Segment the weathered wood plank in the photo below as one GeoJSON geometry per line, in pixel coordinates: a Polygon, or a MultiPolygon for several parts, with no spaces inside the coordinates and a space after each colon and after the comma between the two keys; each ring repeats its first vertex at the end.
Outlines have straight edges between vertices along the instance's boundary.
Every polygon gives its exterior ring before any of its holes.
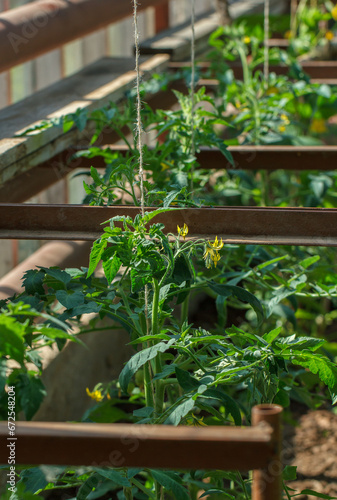
{"type": "MultiPolygon", "coordinates": [[[[20,102],[0,111],[0,185],[18,174],[28,170],[67,148],[71,145],[90,138],[90,129],[82,132],[75,128],[65,134],[61,127],[52,127],[41,132],[22,137],[17,136],[28,128],[42,121],[75,112],[79,108],[89,111],[106,105],[111,101],[117,101],[124,97],[126,91],[134,85],[135,76],[133,59],[103,58],[76,74],[62,81],[47,88],[20,102]]],[[[167,67],[169,57],[163,54],[149,58],[143,58],[141,68],[144,78],[156,71],[161,71],[167,67]]]]}

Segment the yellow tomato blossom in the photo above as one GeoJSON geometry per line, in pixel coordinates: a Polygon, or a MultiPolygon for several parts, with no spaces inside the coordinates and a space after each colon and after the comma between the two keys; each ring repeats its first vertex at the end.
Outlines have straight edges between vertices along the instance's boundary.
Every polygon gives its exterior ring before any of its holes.
{"type": "Polygon", "coordinates": [[[271,87],[269,87],[266,92],[266,95],[270,95],[277,94],[279,93],[279,89],[278,91],[277,87],[273,86],[271,87]]]}
{"type": "Polygon", "coordinates": [[[188,233],[188,227],[185,222],[184,225],[181,229],[178,225],[177,227],[177,231],[179,236],[182,236],[185,241],[185,239],[188,233]]]}
{"type": "Polygon", "coordinates": [[[280,117],[283,122],[285,122],[285,124],[289,124],[290,122],[290,121],[287,115],[285,114],[281,114],[281,116],[280,117]]]}
{"type": "Polygon", "coordinates": [[[205,250],[203,257],[205,261],[205,264],[207,268],[211,268],[213,263],[216,268],[217,264],[221,257],[218,251],[222,249],[223,245],[224,245],[222,240],[219,242],[217,237],[216,236],[214,243],[208,242],[206,243],[205,250]]]}
{"type": "Polygon", "coordinates": [[[333,40],[334,39],[334,35],[332,31],[327,31],[325,34],[325,38],[329,41],[333,40]]]}
{"type": "Polygon", "coordinates": [[[197,427],[206,426],[208,425],[203,422],[204,417],[200,417],[200,418],[196,416],[192,413],[191,417],[187,419],[187,424],[190,425],[197,427]]]}
{"type": "Polygon", "coordinates": [[[331,12],[331,16],[332,14],[333,19],[337,21],[337,5],[336,5],[332,8],[331,12]]]}
{"type": "Polygon", "coordinates": [[[282,125],[278,127],[278,130],[282,133],[284,133],[286,131],[286,127],[283,125],[282,125]]]}
{"type": "Polygon", "coordinates": [[[326,123],[325,125],[325,120],[323,119],[314,118],[311,123],[310,127],[310,131],[317,134],[322,134],[326,132],[327,130],[326,123]]]}
{"type": "Polygon", "coordinates": [[[245,44],[249,44],[251,42],[251,38],[249,36],[245,36],[243,39],[243,41],[245,44]]]}
{"type": "Polygon", "coordinates": [[[86,392],[89,397],[98,402],[101,402],[104,398],[104,397],[101,392],[101,391],[98,390],[91,392],[90,391],[87,387],[86,390],[86,392]]]}

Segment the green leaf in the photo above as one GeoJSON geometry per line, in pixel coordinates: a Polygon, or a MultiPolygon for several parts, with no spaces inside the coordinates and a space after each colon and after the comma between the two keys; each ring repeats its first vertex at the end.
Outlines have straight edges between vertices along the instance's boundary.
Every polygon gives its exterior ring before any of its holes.
{"type": "Polygon", "coordinates": [[[337,497],[332,497],[328,495],[316,492],[312,490],[308,489],[305,489],[301,491],[300,494],[304,494],[313,496],[324,499],[329,500],[336,500],[337,498],[337,497]]]}
{"type": "Polygon", "coordinates": [[[92,474],[81,486],[77,493],[76,500],[86,500],[91,492],[96,488],[100,480],[100,474],[96,473],[98,474],[92,474]]]}
{"type": "Polygon", "coordinates": [[[65,271],[55,267],[51,268],[48,268],[40,267],[41,271],[42,270],[48,275],[54,278],[58,281],[62,282],[66,287],[71,280],[72,276],[65,271]]]}
{"type": "Polygon", "coordinates": [[[193,408],[195,404],[195,400],[191,397],[184,401],[172,411],[168,418],[165,420],[164,424],[167,425],[171,425],[176,426],[180,423],[181,419],[185,417],[193,408]]]}
{"type": "Polygon", "coordinates": [[[218,284],[214,282],[208,282],[208,286],[214,291],[218,294],[227,297],[234,295],[238,299],[244,302],[248,302],[253,308],[256,313],[257,317],[258,323],[262,322],[264,318],[264,312],[261,304],[259,300],[251,293],[245,289],[234,285],[218,284]]]}
{"type": "Polygon", "coordinates": [[[44,295],[45,291],[43,287],[43,282],[45,274],[42,270],[37,271],[39,270],[33,269],[35,270],[30,270],[25,273],[23,277],[23,285],[25,288],[27,293],[31,295],[33,295],[36,293],[40,295],[44,295]]]}
{"type": "Polygon", "coordinates": [[[54,328],[47,326],[40,326],[37,331],[41,334],[52,340],[57,339],[65,339],[76,342],[84,346],[85,345],[79,338],[72,334],[70,334],[62,330],[55,328],[54,328]]]}
{"type": "Polygon", "coordinates": [[[32,418],[39,408],[46,394],[46,391],[43,384],[41,380],[33,374],[23,373],[19,375],[19,381],[18,385],[20,397],[21,405],[24,411],[27,420],[31,420],[32,418]]]}
{"type": "Polygon", "coordinates": [[[121,264],[121,262],[117,255],[116,251],[113,256],[109,257],[107,260],[103,259],[103,267],[104,273],[109,284],[111,284],[114,279],[116,276],[120,268],[121,264]]]}
{"type": "Polygon", "coordinates": [[[278,337],[282,330],[282,327],[279,327],[275,329],[264,335],[263,334],[263,339],[266,340],[267,343],[270,344],[278,337]]]}
{"type": "Polygon", "coordinates": [[[0,394],[3,394],[5,390],[5,387],[7,379],[7,363],[5,359],[0,359],[0,394]]]}
{"type": "Polygon", "coordinates": [[[107,240],[105,239],[100,239],[95,241],[92,247],[90,255],[89,269],[88,270],[87,277],[90,277],[95,270],[97,266],[101,259],[103,253],[107,245],[107,240]]]}
{"type": "Polygon", "coordinates": [[[304,268],[307,269],[307,268],[315,263],[320,260],[320,256],[318,255],[314,255],[316,256],[309,257],[299,262],[299,265],[304,268]]]}
{"type": "Polygon", "coordinates": [[[25,490],[35,493],[39,491],[39,490],[43,490],[48,483],[49,482],[46,478],[44,473],[39,466],[23,470],[20,475],[20,481],[22,481],[25,486],[25,490]]]}
{"type": "Polygon", "coordinates": [[[99,175],[97,170],[92,166],[91,165],[90,172],[91,176],[93,179],[97,187],[98,186],[99,186],[103,184],[103,183],[99,175]]]}
{"type": "Polygon", "coordinates": [[[180,477],[176,474],[172,472],[160,471],[150,469],[151,474],[156,481],[166,489],[171,492],[176,500],[189,500],[190,497],[186,489],[179,483],[181,482],[180,477]]]}
{"type": "Polygon", "coordinates": [[[108,479],[121,486],[126,487],[131,487],[131,485],[127,478],[126,478],[120,474],[120,473],[115,470],[111,469],[107,469],[96,467],[93,469],[103,477],[108,479]]]}
{"type": "Polygon", "coordinates": [[[283,480],[286,481],[292,481],[297,479],[297,466],[292,466],[286,465],[283,471],[283,480]]]}
{"type": "Polygon", "coordinates": [[[84,295],[83,293],[79,291],[68,293],[64,290],[58,290],[56,293],[56,297],[59,302],[65,307],[68,309],[84,304],[84,295]]]}
{"type": "Polygon", "coordinates": [[[0,353],[5,356],[8,356],[23,365],[25,347],[24,346],[24,341],[23,337],[25,333],[25,326],[14,319],[14,318],[3,315],[0,315],[0,353]]]}
{"type": "Polygon", "coordinates": [[[166,343],[161,342],[153,346],[136,353],[127,363],[124,367],[120,375],[119,380],[120,385],[123,390],[126,394],[128,385],[133,375],[147,362],[156,357],[156,355],[160,352],[162,353],[169,349],[176,339],[172,339],[166,343]]]}
{"type": "MultiPolygon", "coordinates": [[[[223,490],[212,488],[208,489],[200,496],[199,497],[200,499],[205,497],[209,497],[210,495],[221,495],[221,498],[227,498],[231,500],[235,500],[235,497],[231,495],[224,490],[223,490]]],[[[220,498],[220,496],[219,497],[217,496],[216,498],[220,498]]]]}
{"type": "Polygon", "coordinates": [[[309,369],[312,373],[317,374],[322,381],[328,386],[333,395],[337,395],[337,368],[336,364],[332,362],[326,357],[320,355],[307,352],[302,352],[301,354],[297,354],[293,357],[292,362],[299,365],[309,369]]]}
{"type": "Polygon", "coordinates": [[[208,396],[206,397],[217,399],[223,403],[227,413],[231,414],[236,425],[238,426],[242,425],[241,416],[240,410],[236,402],[228,395],[222,391],[218,389],[209,388],[203,393],[203,397],[208,396]]]}
{"type": "Polygon", "coordinates": [[[187,392],[192,391],[198,388],[200,384],[200,382],[196,379],[188,372],[179,368],[180,367],[176,367],[175,370],[177,378],[178,381],[180,386],[187,392]]]}

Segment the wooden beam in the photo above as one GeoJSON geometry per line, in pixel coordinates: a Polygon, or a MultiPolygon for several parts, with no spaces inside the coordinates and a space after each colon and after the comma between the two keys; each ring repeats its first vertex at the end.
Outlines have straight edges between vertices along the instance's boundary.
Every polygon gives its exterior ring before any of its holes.
{"type": "MultiPolygon", "coordinates": [[[[40,0],[10,10],[1,14],[0,21],[0,72],[39,56],[62,45],[119,21],[131,15],[133,11],[132,2],[117,0],[67,0],[40,0]]],[[[143,0],[139,5],[139,10],[163,4],[167,0],[143,0]]]]}
{"type": "MultiPolygon", "coordinates": [[[[54,126],[22,136],[24,131],[51,119],[57,119],[67,114],[76,113],[80,108],[85,113],[107,105],[112,101],[118,102],[125,97],[125,93],[133,87],[135,79],[134,59],[108,58],[103,58],[73,75],[19,102],[0,111],[0,185],[38,165],[75,144],[89,144],[96,125],[91,122],[81,132],[76,126],[64,133],[62,126],[54,126]]],[[[141,70],[145,80],[154,72],[159,72],[166,68],[169,58],[165,54],[148,58],[141,58],[141,70]]]]}

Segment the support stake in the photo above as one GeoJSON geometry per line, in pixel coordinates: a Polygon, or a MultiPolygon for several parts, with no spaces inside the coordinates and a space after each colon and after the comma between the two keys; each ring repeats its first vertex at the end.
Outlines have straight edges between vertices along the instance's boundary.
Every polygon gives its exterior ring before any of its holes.
{"type": "Polygon", "coordinates": [[[281,427],[281,416],[283,409],[280,405],[263,404],[254,406],[252,410],[252,426],[258,426],[265,425],[267,432],[271,432],[272,442],[272,448],[273,452],[269,463],[266,469],[253,471],[253,477],[252,500],[281,500],[282,496],[282,471],[283,469],[281,457],[282,442],[281,427]]]}

